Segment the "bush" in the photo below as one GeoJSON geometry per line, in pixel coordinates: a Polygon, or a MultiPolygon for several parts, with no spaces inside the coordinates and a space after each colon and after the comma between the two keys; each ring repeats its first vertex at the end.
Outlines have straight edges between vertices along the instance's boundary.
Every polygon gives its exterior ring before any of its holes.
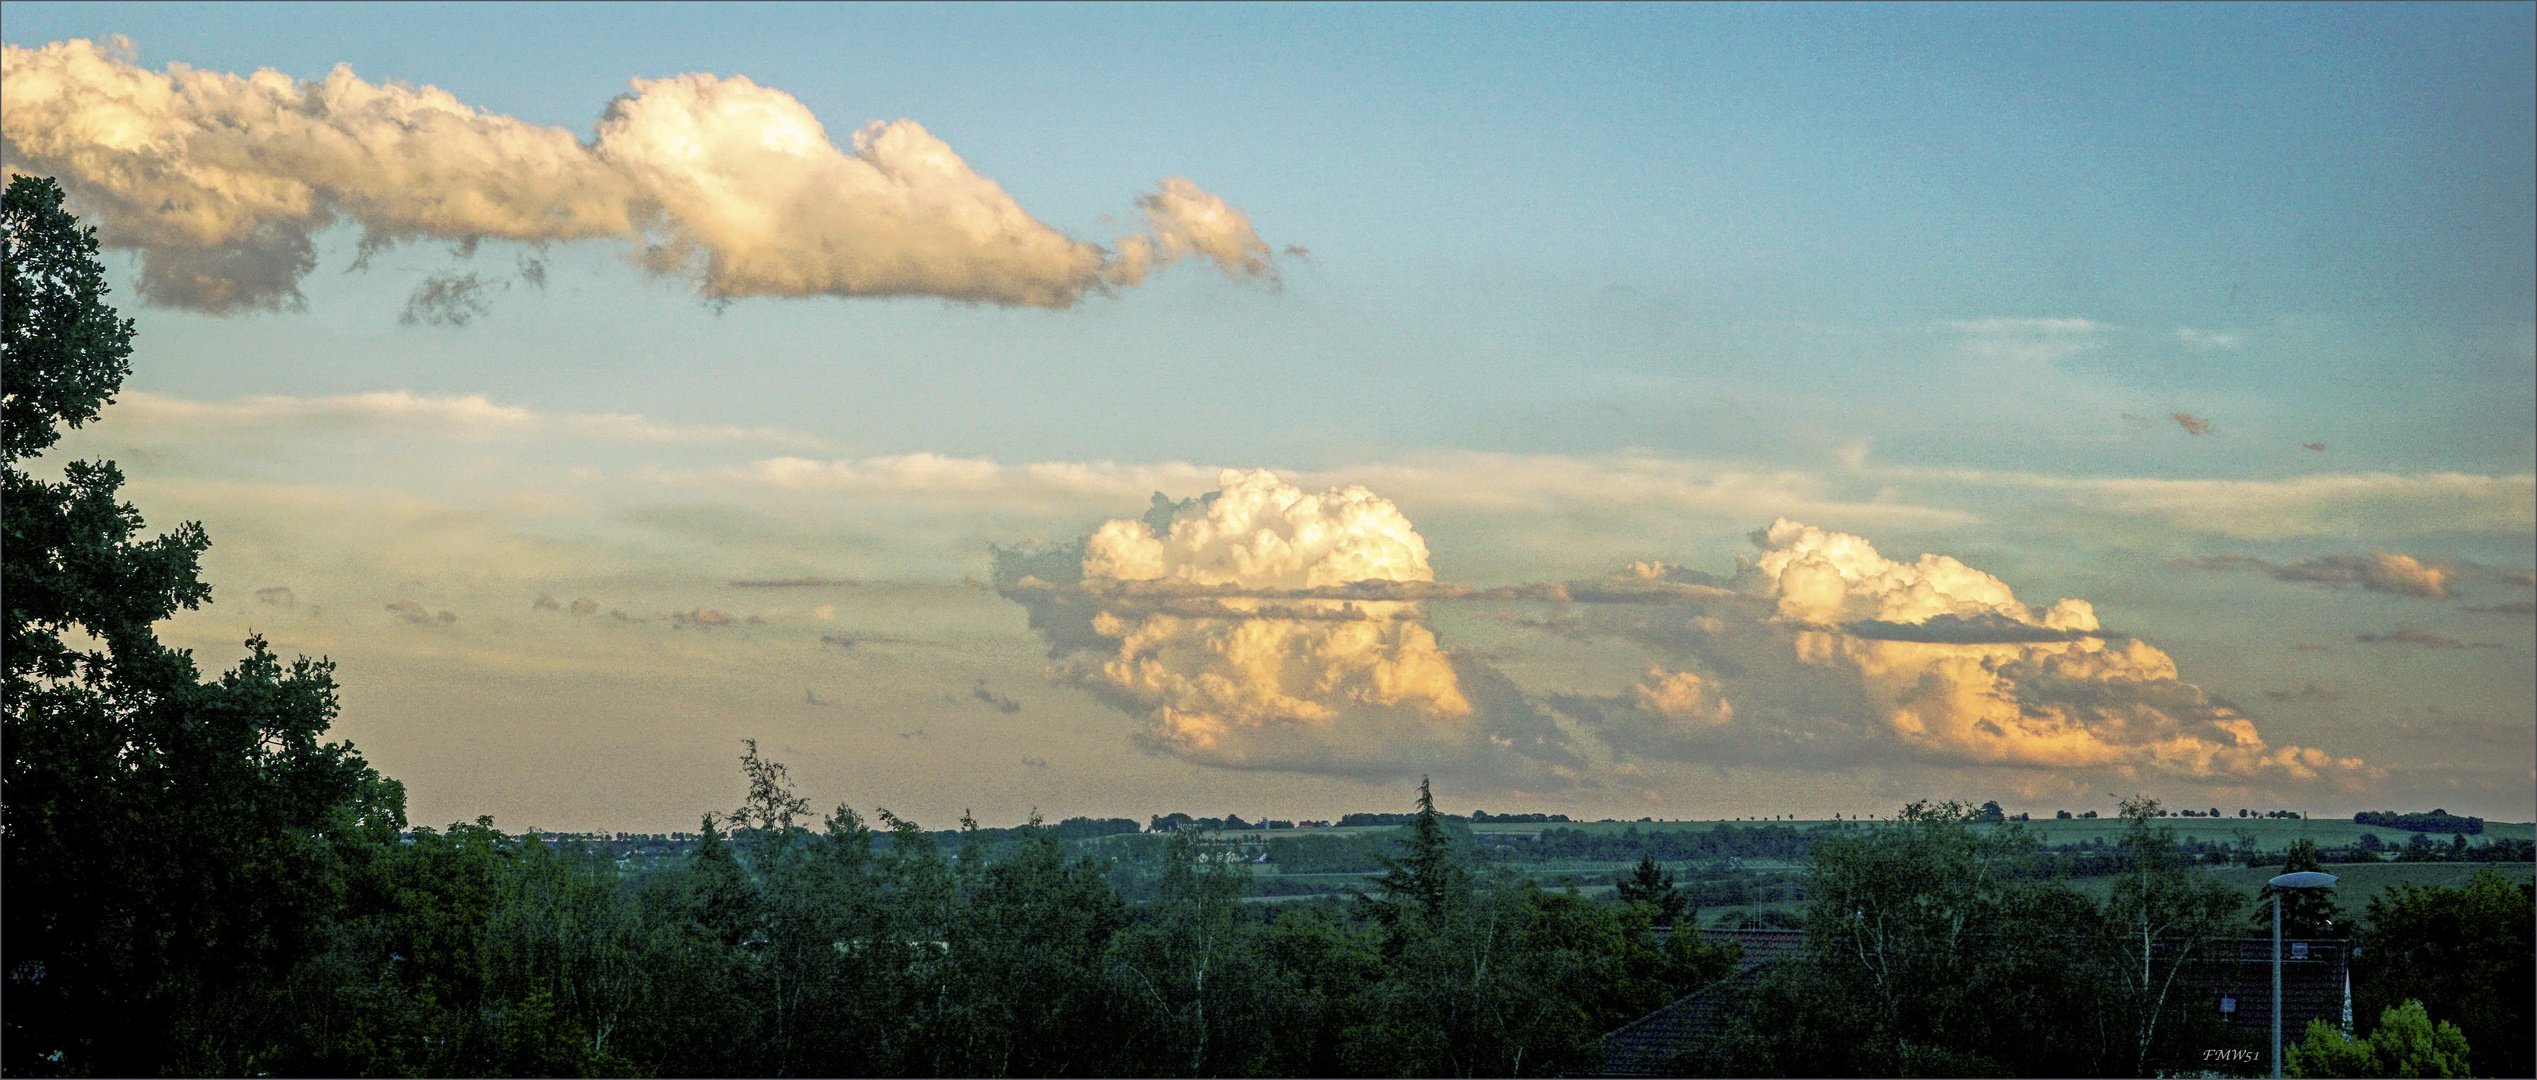
{"type": "Polygon", "coordinates": [[[2409,999],[2399,1006],[2382,1011],[2379,1025],[2365,1041],[2356,1041],[2322,1021],[2310,1021],[2304,1042],[2285,1051],[2284,1072],[2293,1077],[2468,1077],[2468,1043],[2458,1028],[2445,1020],[2434,1024],[2421,1002],[2409,999]]]}

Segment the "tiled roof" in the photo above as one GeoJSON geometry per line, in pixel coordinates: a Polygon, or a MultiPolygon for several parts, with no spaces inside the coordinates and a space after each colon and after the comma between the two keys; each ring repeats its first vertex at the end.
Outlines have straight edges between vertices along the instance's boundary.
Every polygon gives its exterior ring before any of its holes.
{"type": "MultiPolygon", "coordinates": [[[[1668,1004],[1603,1037],[1601,1063],[1578,1075],[1618,1077],[1676,1076],[1682,1056],[1713,1040],[1731,1017],[1725,1006],[1763,975],[1764,964],[1802,948],[1801,930],[1702,930],[1704,940],[1735,940],[1744,946],[1744,959],[1733,976],[1668,1004]]],[[[2233,1026],[2269,1030],[2273,941],[2266,939],[2225,939],[2203,942],[2181,976],[2179,992],[2200,1000],[2198,1007],[2219,1011],[2223,997],[2232,1000],[2228,1019],[2233,1026]]],[[[2344,1025],[2348,985],[2348,941],[2284,941],[2283,1006],[2285,1037],[2296,1039],[2311,1018],[2344,1025]],[[2306,959],[2293,959],[2295,945],[2307,945],[2306,959]]]]}
{"type": "Polygon", "coordinates": [[[1699,933],[1708,942],[1735,941],[1743,947],[1743,957],[1734,975],[1675,1001],[1603,1037],[1603,1062],[1583,1076],[1674,1076],[1673,1063],[1682,1053],[1715,1037],[1727,1017],[1720,1005],[1761,977],[1763,964],[1803,947],[1803,931],[1704,929],[1699,933]]]}

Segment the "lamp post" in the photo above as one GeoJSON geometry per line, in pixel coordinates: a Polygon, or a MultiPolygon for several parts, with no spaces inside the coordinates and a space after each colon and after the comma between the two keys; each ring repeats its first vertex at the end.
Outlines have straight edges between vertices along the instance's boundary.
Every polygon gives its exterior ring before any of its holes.
{"type": "Polygon", "coordinates": [[[2283,890],[2298,888],[2330,888],[2338,881],[2337,876],[2316,872],[2295,872],[2272,877],[2267,884],[2273,888],[2273,913],[2272,1030],[2272,1076],[2278,1080],[2282,1075],[2283,1064],[2282,1045],[2282,939],[2281,898],[2283,890]]]}

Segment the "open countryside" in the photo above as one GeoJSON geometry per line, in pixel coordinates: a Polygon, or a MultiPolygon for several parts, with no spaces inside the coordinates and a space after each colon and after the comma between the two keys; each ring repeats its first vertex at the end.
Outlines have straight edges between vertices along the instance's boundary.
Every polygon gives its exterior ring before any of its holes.
{"type": "Polygon", "coordinates": [[[0,1076],[2528,1077],[2537,1061],[2537,1],[2387,5],[189,5],[0,0],[0,752],[0,1076]]]}

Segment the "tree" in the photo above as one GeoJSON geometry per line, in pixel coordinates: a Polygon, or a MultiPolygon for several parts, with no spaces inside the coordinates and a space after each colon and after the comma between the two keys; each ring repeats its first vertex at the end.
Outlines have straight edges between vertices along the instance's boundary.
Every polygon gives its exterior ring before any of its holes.
{"type": "Polygon", "coordinates": [[[1403,831],[1400,854],[1377,857],[1385,872],[1373,880],[1383,895],[1375,910],[1377,919],[1389,927],[1398,926],[1405,916],[1414,916],[1435,925],[1459,902],[1469,897],[1473,881],[1451,834],[1436,811],[1428,778],[1422,777],[1415,815],[1403,831]]]}
{"type": "Polygon", "coordinates": [[[2354,1040],[2322,1020],[2311,1020],[2302,1043],[2285,1049],[2284,1073],[2293,1077],[2468,1077],[2469,1042],[2456,1026],[2444,1020],[2435,1025],[2421,1002],[2409,1000],[2383,1011],[2378,1025],[2365,1040],[2354,1040]]]}
{"type": "Polygon", "coordinates": [[[1242,913],[1238,900],[1249,890],[1248,874],[1190,832],[1176,832],[1166,839],[1160,895],[1136,926],[1119,934],[1111,949],[1110,970],[1135,1025],[1133,1031],[1142,1055],[1156,1072],[1194,1076],[1254,1072],[1264,1054],[1256,1040],[1262,960],[1259,954],[1259,927],[1242,913]]]}
{"type": "Polygon", "coordinates": [[[2354,1006],[2362,1014],[2398,1007],[2407,1000],[2420,1001],[2434,1014],[2453,1020],[2477,1051],[2476,1071],[2489,1076],[2528,1076],[2537,1065],[2528,1034],[2532,1027],[2530,986],[2537,981],[2537,948],[2532,947],[2532,923],[2537,921],[2537,890],[2525,882],[2513,884],[2488,868],[2479,868],[2464,887],[2405,885],[2391,887],[2368,901],[2353,964],[2354,1006]]]}
{"type": "Polygon", "coordinates": [[[127,370],[133,327],[110,308],[94,235],[62,210],[62,192],[49,180],[19,175],[5,191],[5,330],[0,330],[0,457],[5,457],[0,592],[5,592],[5,814],[0,816],[9,994],[1,1061],[9,1072],[226,1073],[253,1071],[292,1024],[281,1000],[293,972],[325,952],[346,866],[370,858],[404,826],[402,788],[369,768],[348,743],[321,743],[337,708],[330,664],[303,658],[286,666],[255,638],[239,666],[213,683],[200,682],[191,655],[159,644],[151,624],[210,598],[196,565],[210,541],[196,523],[144,540],[140,512],[117,499],[123,476],[110,462],[68,462],[55,483],[20,468],[111,403],[127,370]]]}
{"type": "Polygon", "coordinates": [[[1645,856],[1630,876],[1616,880],[1616,891],[1619,900],[1625,903],[1639,903],[1649,906],[1658,926],[1677,926],[1688,905],[1688,898],[1677,888],[1672,874],[1661,869],[1652,856],[1645,856]]]}
{"type": "MultiPolygon", "coordinates": [[[[2272,898],[2277,891],[2281,893],[2282,934],[2286,938],[2326,938],[2347,936],[2349,929],[2345,924],[2342,911],[2331,889],[2308,888],[2277,890],[2267,883],[2260,891],[2249,921],[2260,934],[2271,935],[2273,914],[2272,898]]],[[[2303,838],[2292,843],[2286,851],[2280,873],[2323,872],[2324,867],[2314,840],[2303,838]]]]}
{"type": "Polygon", "coordinates": [[[2220,882],[2193,874],[2189,860],[2178,848],[2173,827],[2150,824],[2162,813],[2158,801],[2135,795],[2118,803],[2126,825],[2118,846],[2125,869],[2115,876],[2106,909],[2108,926],[2139,961],[2136,969],[2127,962],[2121,967],[2122,989],[2133,1025],[2134,1075],[2146,1075],[2153,1052],[2177,1034],[2172,1024],[2181,1017],[2180,981],[2195,952],[2227,931],[2227,922],[2245,905],[2245,897],[2220,882]]]}

